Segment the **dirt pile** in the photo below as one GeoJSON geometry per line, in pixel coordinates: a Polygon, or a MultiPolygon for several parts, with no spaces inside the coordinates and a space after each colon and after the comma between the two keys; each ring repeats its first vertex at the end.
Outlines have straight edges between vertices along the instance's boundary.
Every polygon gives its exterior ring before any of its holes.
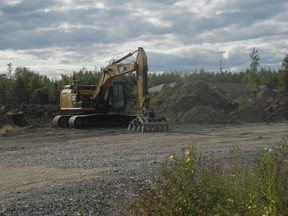
{"type": "Polygon", "coordinates": [[[222,110],[216,109],[209,105],[207,106],[199,106],[191,108],[189,111],[184,114],[181,120],[182,122],[187,123],[196,123],[200,124],[205,123],[217,124],[230,123],[237,123],[237,121],[232,117],[226,113],[222,110]]]}
{"type": "Polygon", "coordinates": [[[35,127],[47,127],[52,126],[52,122],[54,117],[59,113],[59,105],[42,105],[32,104],[28,104],[26,105],[22,105],[21,108],[21,112],[22,110],[25,114],[25,116],[30,123],[35,127]]]}
{"type": "Polygon", "coordinates": [[[248,96],[251,102],[231,113],[234,118],[241,122],[265,122],[288,121],[288,94],[284,92],[270,90],[268,89],[263,89],[256,92],[250,92],[246,95],[248,96]]]}
{"type": "Polygon", "coordinates": [[[11,117],[12,116],[10,116],[6,113],[1,115],[0,116],[0,128],[1,128],[8,125],[15,125],[11,117]]]}
{"type": "Polygon", "coordinates": [[[189,123],[230,123],[235,121],[227,114],[234,110],[235,106],[223,95],[218,92],[211,90],[208,85],[202,82],[197,82],[195,83],[179,83],[172,88],[167,88],[157,95],[154,95],[151,101],[151,105],[153,109],[157,112],[169,118],[170,121],[184,122],[189,123]]]}
{"type": "Polygon", "coordinates": [[[272,115],[278,120],[288,120],[288,93],[286,92],[273,91],[268,89],[263,89],[257,93],[252,103],[260,106],[264,108],[266,112],[270,113],[272,115]]]}
{"type": "Polygon", "coordinates": [[[228,123],[241,122],[246,123],[265,122],[288,121],[288,93],[266,89],[247,93],[239,96],[240,99],[246,98],[246,104],[243,105],[235,103],[235,98],[231,98],[229,99],[225,93],[209,88],[209,86],[202,82],[197,82],[193,83],[178,83],[172,88],[165,88],[159,93],[157,93],[152,96],[151,105],[156,112],[168,118],[170,122],[203,123],[211,124],[218,123],[228,123]]]}
{"type": "Polygon", "coordinates": [[[275,121],[275,120],[274,116],[270,113],[266,112],[266,110],[262,107],[258,105],[253,104],[249,104],[249,105],[244,106],[231,113],[231,116],[236,120],[240,122],[250,123],[263,122],[270,122],[275,121]]]}
{"type": "Polygon", "coordinates": [[[18,109],[14,107],[2,107],[0,113],[0,128],[7,126],[11,126],[14,127],[18,126],[19,127],[23,127],[30,126],[30,125],[27,120],[26,120],[23,112],[22,112],[18,109]]]}
{"type": "Polygon", "coordinates": [[[11,107],[2,107],[0,113],[0,128],[5,126],[9,126],[16,127],[14,126],[23,127],[31,126],[42,127],[46,127],[51,125],[52,124],[52,120],[54,117],[59,111],[58,105],[36,105],[30,104],[28,105],[17,106],[11,107]]]}

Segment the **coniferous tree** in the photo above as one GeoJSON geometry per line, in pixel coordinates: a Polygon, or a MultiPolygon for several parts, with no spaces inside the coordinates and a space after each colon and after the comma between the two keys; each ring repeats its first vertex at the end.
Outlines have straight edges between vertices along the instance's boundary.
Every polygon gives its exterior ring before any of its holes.
{"type": "Polygon", "coordinates": [[[288,91],[288,54],[286,54],[286,55],[282,62],[282,70],[285,75],[285,90],[288,91]]]}
{"type": "Polygon", "coordinates": [[[257,50],[254,46],[249,54],[250,59],[251,63],[250,62],[249,68],[246,72],[246,79],[250,85],[250,86],[254,88],[258,85],[260,84],[260,82],[258,74],[257,75],[259,64],[260,66],[260,54],[258,50],[257,50]]]}

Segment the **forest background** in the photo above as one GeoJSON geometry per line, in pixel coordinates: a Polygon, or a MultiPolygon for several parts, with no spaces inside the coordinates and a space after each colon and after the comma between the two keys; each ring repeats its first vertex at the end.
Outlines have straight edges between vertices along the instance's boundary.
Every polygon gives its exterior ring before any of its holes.
{"type": "MultiPolygon", "coordinates": [[[[12,63],[7,64],[7,72],[3,74],[0,74],[0,106],[7,105],[38,104],[58,104],[60,93],[64,86],[70,84],[76,79],[81,85],[97,85],[102,73],[101,74],[101,69],[88,70],[85,68],[80,69],[82,70],[72,72],[71,75],[66,75],[62,74],[60,78],[56,79],[41,75],[37,72],[21,66],[13,67],[12,63]]],[[[260,63],[261,59],[259,51],[253,47],[249,54],[250,60],[250,66],[244,71],[235,72],[223,71],[220,67],[220,71],[206,71],[203,69],[192,71],[168,71],[161,73],[149,73],[148,82],[149,87],[156,86],[162,84],[168,84],[173,82],[188,83],[198,81],[202,81],[208,83],[216,82],[239,83],[248,83],[251,90],[256,90],[257,88],[264,87],[280,91],[288,91],[288,54],[284,57],[279,70],[262,67],[260,63]]],[[[117,78],[128,83],[133,86],[137,85],[136,75],[132,73],[127,75],[117,78]]]]}

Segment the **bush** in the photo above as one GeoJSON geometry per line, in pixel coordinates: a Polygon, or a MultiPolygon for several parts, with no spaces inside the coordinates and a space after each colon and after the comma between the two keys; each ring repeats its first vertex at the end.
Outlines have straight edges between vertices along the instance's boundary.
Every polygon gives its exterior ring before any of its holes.
{"type": "Polygon", "coordinates": [[[238,153],[231,153],[232,163],[227,167],[214,161],[210,161],[205,157],[196,154],[196,149],[192,148],[185,151],[182,156],[178,157],[170,155],[168,161],[161,169],[160,174],[152,185],[148,185],[141,189],[138,199],[129,204],[125,214],[130,215],[256,215],[285,215],[288,211],[288,200],[287,196],[288,188],[287,182],[288,178],[288,164],[287,160],[288,152],[288,144],[287,140],[283,140],[281,144],[272,149],[264,149],[261,153],[256,166],[244,169],[241,165],[241,160],[238,153]]]}

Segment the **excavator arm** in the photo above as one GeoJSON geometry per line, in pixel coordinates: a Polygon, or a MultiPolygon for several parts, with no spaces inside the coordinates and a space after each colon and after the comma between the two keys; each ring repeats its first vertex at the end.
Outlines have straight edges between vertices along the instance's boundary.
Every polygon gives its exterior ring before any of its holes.
{"type": "Polygon", "coordinates": [[[147,56],[144,49],[140,46],[137,50],[127,55],[116,61],[114,61],[105,68],[104,69],[96,92],[93,96],[93,100],[97,101],[95,104],[96,110],[101,108],[105,104],[104,97],[107,90],[115,78],[122,75],[134,72],[136,72],[139,106],[142,114],[129,123],[128,130],[157,131],[161,129],[164,130],[168,130],[168,124],[167,120],[163,117],[155,117],[154,111],[149,107],[149,103],[148,82],[148,69],[147,56]],[[131,56],[137,52],[136,61],[132,63],[126,64],[120,63],[124,60],[131,56]]]}
{"type": "Polygon", "coordinates": [[[140,109],[147,108],[149,108],[149,102],[148,83],[148,69],[147,56],[143,48],[139,48],[138,50],[138,54],[136,60],[136,73],[137,81],[138,95],[140,107],[140,109]]]}

